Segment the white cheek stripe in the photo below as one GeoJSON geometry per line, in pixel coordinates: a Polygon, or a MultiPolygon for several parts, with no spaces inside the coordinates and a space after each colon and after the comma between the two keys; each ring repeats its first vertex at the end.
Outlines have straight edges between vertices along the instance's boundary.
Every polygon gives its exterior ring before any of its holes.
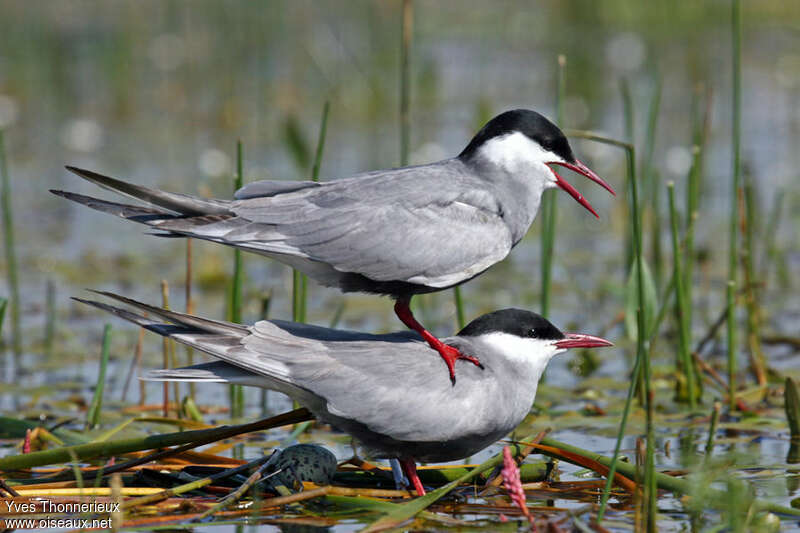
{"type": "MultiPolygon", "coordinates": [[[[532,167],[538,167],[552,161],[561,161],[560,157],[553,153],[542,148],[543,147],[519,131],[513,133],[490,139],[480,149],[480,154],[492,163],[509,170],[519,170],[532,167]]],[[[548,172],[551,178],[555,180],[552,172],[548,172]]]]}
{"type": "Polygon", "coordinates": [[[483,341],[494,348],[513,364],[526,367],[533,372],[542,372],[552,357],[564,350],[559,350],[553,345],[552,341],[521,337],[501,332],[495,332],[482,335],[483,341]]]}

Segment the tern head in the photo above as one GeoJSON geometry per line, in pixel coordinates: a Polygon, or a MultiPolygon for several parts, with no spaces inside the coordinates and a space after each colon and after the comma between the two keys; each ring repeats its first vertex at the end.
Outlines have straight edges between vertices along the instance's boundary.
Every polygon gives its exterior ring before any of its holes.
{"type": "Polygon", "coordinates": [[[563,132],[554,124],[542,115],[534,111],[523,109],[515,109],[503,113],[490,120],[474,137],[458,157],[463,161],[475,161],[488,162],[514,174],[524,174],[533,180],[538,180],[541,192],[548,188],[559,187],[564,190],[583,206],[597,217],[598,215],[586,199],[569,183],[556,172],[553,166],[562,166],[582,175],[599,184],[614,195],[613,189],[582,162],[575,157],[563,132]]]}
{"type": "Polygon", "coordinates": [[[572,348],[587,348],[613,346],[611,342],[596,336],[574,333],[564,333],[542,316],[530,311],[510,308],[496,311],[486,314],[472,321],[458,333],[458,337],[472,337],[500,352],[509,360],[516,363],[531,365],[541,372],[553,356],[572,348]]]}

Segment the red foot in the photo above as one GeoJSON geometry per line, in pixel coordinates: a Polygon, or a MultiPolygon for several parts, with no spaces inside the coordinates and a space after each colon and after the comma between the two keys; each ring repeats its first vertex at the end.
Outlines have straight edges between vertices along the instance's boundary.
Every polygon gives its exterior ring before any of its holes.
{"type": "Polygon", "coordinates": [[[448,368],[452,385],[455,385],[456,381],[455,372],[455,362],[460,359],[468,361],[482,369],[484,368],[480,361],[477,358],[463,354],[458,349],[443,343],[437,339],[435,343],[428,341],[432,348],[438,351],[445,362],[448,368]]]}
{"type": "Polygon", "coordinates": [[[452,385],[456,384],[455,369],[455,362],[460,359],[467,360],[482,369],[485,368],[476,357],[470,356],[463,354],[456,348],[445,344],[438,339],[424,328],[414,317],[409,306],[410,299],[406,298],[402,298],[397,300],[394,308],[397,315],[404,324],[411,329],[419,333],[429,344],[434,349],[438,352],[445,362],[448,368],[452,385]]]}
{"type": "Polygon", "coordinates": [[[406,476],[412,483],[416,491],[418,496],[424,496],[426,492],[417,474],[416,470],[415,461],[412,459],[398,459],[406,476]]]}

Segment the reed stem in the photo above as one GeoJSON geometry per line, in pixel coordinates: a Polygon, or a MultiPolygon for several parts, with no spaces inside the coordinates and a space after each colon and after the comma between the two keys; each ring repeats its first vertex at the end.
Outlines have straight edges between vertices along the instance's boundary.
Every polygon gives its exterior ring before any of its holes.
{"type": "Polygon", "coordinates": [[[740,181],[741,107],[741,9],[740,0],[733,0],[731,21],[733,78],[732,83],[732,178],[729,244],[729,265],[726,297],[727,303],[727,349],[729,392],[729,408],[733,410],[736,406],[737,347],[736,301],[735,294],[737,283],[738,248],[739,195],[741,186],[740,181]]]}
{"type": "Polygon", "coordinates": [[[714,441],[720,415],[721,408],[721,404],[719,401],[715,401],[713,405],[707,441],[705,447],[706,461],[712,454],[714,445],[714,441]]]}
{"type": "MultiPolygon", "coordinates": [[[[229,314],[229,321],[239,324],[242,322],[242,297],[243,275],[243,259],[241,250],[237,248],[233,252],[233,275],[230,293],[229,314]]],[[[244,388],[240,385],[229,385],[230,409],[231,418],[236,419],[242,417],[244,413],[244,388]]],[[[236,149],[236,174],[234,178],[234,192],[242,188],[244,180],[243,173],[243,145],[241,140],[237,140],[236,149]]]]}
{"type": "Polygon", "coordinates": [[[410,50],[413,33],[413,0],[403,0],[402,9],[401,36],[400,107],[400,166],[407,166],[409,161],[410,133],[410,117],[409,113],[410,103],[410,50]]]}
{"type": "Polygon", "coordinates": [[[693,299],[694,265],[696,260],[695,245],[695,233],[696,223],[700,215],[699,208],[700,193],[704,174],[704,157],[709,133],[711,105],[711,94],[709,90],[702,91],[705,95],[702,119],[697,118],[700,101],[700,90],[697,90],[693,102],[693,117],[694,127],[692,152],[693,157],[686,190],[686,227],[685,240],[684,289],[688,305],[686,320],[691,334],[693,322],[693,299]]]}
{"type": "Polygon", "coordinates": [[[98,426],[102,405],[106,372],[108,364],[110,348],[111,334],[111,325],[107,323],[104,327],[101,356],[97,381],[92,401],[87,413],[87,428],[90,429],[98,426]]]}
{"type": "Polygon", "coordinates": [[[676,316],[679,332],[679,363],[677,367],[683,372],[688,398],[688,403],[693,411],[696,407],[696,394],[694,366],[690,350],[690,336],[686,320],[687,304],[683,285],[684,281],[684,275],[681,258],[682,254],[679,243],[678,216],[675,204],[674,191],[674,182],[671,181],[667,183],[672,241],[674,278],[676,285],[675,291],[676,295],[676,316]]]}
{"type": "MultiPolygon", "coordinates": [[[[552,269],[554,252],[555,228],[557,217],[557,191],[553,190],[544,191],[541,204],[542,216],[541,253],[540,263],[541,267],[541,315],[548,318],[550,312],[552,269]]],[[[556,98],[556,122],[558,126],[563,128],[564,118],[563,104],[565,97],[565,69],[566,59],[565,55],[558,55],[558,68],[556,98]]]]}
{"type": "Polygon", "coordinates": [[[657,289],[661,291],[663,279],[663,257],[661,241],[661,213],[660,196],[661,190],[659,173],[655,172],[652,163],[654,152],[662,89],[661,77],[657,77],[655,88],[648,114],[647,129],[644,154],[641,166],[641,176],[646,188],[643,192],[645,197],[650,199],[651,219],[651,252],[654,278],[657,289]]]}
{"type": "Polygon", "coordinates": [[[18,372],[21,361],[22,349],[22,341],[20,311],[20,296],[12,207],[12,195],[4,142],[4,132],[0,128],[0,204],[2,211],[7,282],[8,282],[11,331],[11,342],[14,366],[14,376],[18,372]]]}
{"type": "Polygon", "coordinates": [[[457,326],[459,330],[463,329],[465,327],[466,323],[465,315],[463,305],[463,300],[460,286],[453,287],[454,300],[456,312],[456,316],[457,326]]]}

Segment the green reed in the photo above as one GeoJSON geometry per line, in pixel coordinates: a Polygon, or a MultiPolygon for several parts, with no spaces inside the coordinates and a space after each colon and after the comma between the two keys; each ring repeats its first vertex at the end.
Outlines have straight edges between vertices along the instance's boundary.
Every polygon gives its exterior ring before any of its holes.
{"type": "Polygon", "coordinates": [[[729,262],[726,298],[727,304],[727,355],[729,390],[729,408],[736,409],[737,340],[738,336],[736,318],[736,297],[738,253],[739,194],[741,186],[740,150],[741,138],[741,9],[740,0],[733,0],[731,18],[732,50],[732,179],[731,194],[731,209],[729,223],[729,262]]]}
{"type": "Polygon", "coordinates": [[[704,158],[710,124],[711,96],[710,91],[699,88],[694,93],[692,104],[693,139],[692,154],[692,164],[689,172],[686,190],[686,221],[684,255],[686,259],[684,263],[684,283],[685,299],[688,304],[685,317],[691,334],[693,321],[693,299],[694,265],[696,260],[695,245],[695,234],[696,222],[700,216],[699,206],[700,194],[704,173],[704,158]],[[702,101],[704,110],[701,117],[699,110],[702,101]],[[704,98],[700,98],[703,93],[704,98]]]}
{"type": "Polygon", "coordinates": [[[402,8],[401,31],[400,89],[400,166],[408,166],[410,143],[410,75],[411,67],[410,52],[413,35],[413,24],[414,12],[412,0],[403,0],[402,8]]]}
{"type": "Polygon", "coordinates": [[[105,324],[103,334],[102,348],[97,381],[93,397],[87,413],[87,428],[91,429],[98,425],[101,411],[105,382],[105,378],[108,364],[111,338],[111,324],[105,324]]]}
{"type": "MultiPolygon", "coordinates": [[[[551,294],[552,265],[554,253],[555,229],[557,217],[557,190],[549,190],[544,192],[541,203],[542,220],[540,265],[541,269],[541,314],[545,317],[549,317],[551,294]]],[[[558,68],[556,98],[556,122],[558,126],[563,128],[564,124],[565,73],[566,59],[565,55],[558,55],[558,68]]]]}
{"type": "MultiPolygon", "coordinates": [[[[626,153],[626,174],[629,196],[631,227],[631,239],[636,272],[637,314],[637,346],[628,404],[619,430],[620,442],[625,429],[625,424],[634,390],[640,375],[639,369],[642,368],[641,377],[644,385],[646,416],[646,434],[647,440],[645,474],[645,494],[648,502],[647,509],[648,531],[655,531],[656,501],[656,477],[654,455],[655,446],[654,423],[654,394],[651,381],[650,355],[646,347],[645,339],[647,332],[645,325],[644,264],[642,253],[642,242],[641,219],[637,186],[635,149],[632,144],[604,137],[591,132],[568,130],[567,135],[583,138],[622,148],[626,153]]],[[[604,493],[597,521],[602,520],[608,493],[607,489],[604,493]]],[[[619,453],[618,448],[612,460],[609,480],[613,480],[613,473],[617,467],[617,457],[619,453]]]]}
{"type": "Polygon", "coordinates": [[[0,129],[0,206],[2,213],[4,236],[4,242],[8,287],[11,330],[11,342],[15,371],[18,373],[22,351],[22,341],[20,311],[20,294],[14,231],[10,180],[4,143],[4,134],[0,129]]]}
{"type": "Polygon", "coordinates": [[[661,242],[661,225],[660,175],[654,168],[652,162],[655,146],[657,127],[661,101],[662,85],[661,78],[657,77],[654,91],[648,112],[646,135],[644,145],[644,152],[640,168],[640,173],[644,185],[643,196],[650,200],[651,259],[653,267],[653,273],[657,289],[661,290],[663,278],[663,256],[661,242]]]}
{"type": "Polygon", "coordinates": [[[710,422],[707,440],[705,447],[706,460],[711,457],[713,450],[715,437],[718,425],[721,409],[721,402],[715,401],[713,405],[710,422]]]}
{"type": "Polygon", "coordinates": [[[679,358],[678,371],[682,372],[686,387],[689,405],[693,411],[696,407],[696,392],[694,366],[691,355],[689,326],[686,319],[688,304],[684,287],[684,276],[682,262],[682,252],[679,242],[678,216],[675,204],[674,191],[674,182],[670,181],[667,184],[673,254],[673,265],[676,299],[676,316],[679,332],[679,358]]]}

